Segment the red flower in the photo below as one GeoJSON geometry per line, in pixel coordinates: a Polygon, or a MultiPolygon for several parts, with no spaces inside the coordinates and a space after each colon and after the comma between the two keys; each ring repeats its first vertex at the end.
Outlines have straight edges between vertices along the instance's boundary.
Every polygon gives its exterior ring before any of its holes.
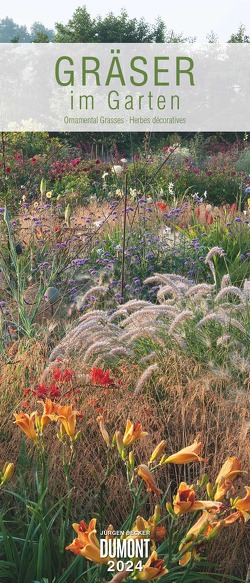
{"type": "Polygon", "coordinates": [[[51,384],[50,391],[50,397],[53,399],[62,397],[61,396],[61,392],[56,386],[54,382],[51,384]]]}
{"type": "Polygon", "coordinates": [[[236,202],[234,202],[231,206],[231,212],[235,212],[236,210],[236,202]]]}
{"type": "Polygon", "coordinates": [[[209,215],[207,221],[207,223],[211,225],[213,222],[213,216],[211,215],[209,215]]]}
{"type": "Polygon", "coordinates": [[[195,212],[196,217],[198,218],[200,215],[200,208],[198,207],[196,207],[195,212]]]}
{"type": "Polygon", "coordinates": [[[167,209],[167,205],[166,204],[161,202],[157,202],[156,205],[161,211],[165,211],[167,209]]]}
{"type": "Polygon", "coordinates": [[[93,384],[107,386],[114,383],[114,381],[110,376],[110,372],[109,370],[103,371],[101,368],[97,367],[93,367],[91,371],[90,372],[91,376],[91,380],[93,384]]]}
{"type": "Polygon", "coordinates": [[[63,375],[63,381],[67,381],[72,380],[73,375],[73,371],[69,369],[65,369],[63,375]]]}
{"type": "Polygon", "coordinates": [[[53,371],[53,379],[59,381],[61,380],[62,374],[61,369],[60,371],[59,367],[55,367],[53,371]]]}
{"type": "Polygon", "coordinates": [[[45,383],[41,383],[37,388],[37,391],[32,391],[33,393],[37,395],[37,397],[43,399],[47,397],[48,395],[48,389],[45,385],[45,383]]]}

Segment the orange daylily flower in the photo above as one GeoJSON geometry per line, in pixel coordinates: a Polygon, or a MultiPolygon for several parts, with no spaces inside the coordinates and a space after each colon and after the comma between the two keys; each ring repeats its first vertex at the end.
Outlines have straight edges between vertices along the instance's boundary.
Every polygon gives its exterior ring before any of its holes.
{"type": "Polygon", "coordinates": [[[63,406],[57,405],[58,418],[61,422],[65,430],[65,431],[72,441],[72,439],[75,435],[76,423],[76,418],[78,414],[78,411],[73,411],[72,409],[72,405],[68,406],[63,406]]]}
{"type": "Polygon", "coordinates": [[[161,577],[165,574],[169,572],[168,571],[165,566],[164,561],[163,559],[159,559],[157,554],[155,550],[148,559],[148,560],[143,567],[142,571],[138,572],[137,576],[136,574],[136,579],[147,581],[149,581],[157,579],[161,577]]]}
{"type": "Polygon", "coordinates": [[[155,495],[158,495],[162,493],[162,492],[163,491],[158,488],[153,475],[145,464],[142,464],[138,466],[137,470],[138,476],[140,476],[145,482],[147,486],[147,491],[150,492],[154,492],[155,495]]]}
{"type": "Polygon", "coordinates": [[[202,447],[202,443],[195,440],[193,444],[182,449],[178,452],[166,458],[164,455],[161,461],[161,464],[169,463],[178,464],[183,464],[196,461],[207,461],[200,457],[199,456],[202,447]]]}
{"type": "Polygon", "coordinates": [[[104,564],[109,561],[109,557],[102,558],[100,555],[100,549],[99,542],[96,535],[96,519],[91,519],[91,520],[88,526],[85,521],[81,521],[79,524],[75,523],[72,525],[74,529],[78,536],[78,538],[75,538],[71,544],[66,547],[66,550],[69,550],[75,554],[75,555],[82,556],[91,561],[98,564],[104,564]]]}
{"type": "Polygon", "coordinates": [[[219,502],[210,501],[202,500],[195,500],[196,494],[193,486],[188,486],[185,482],[181,482],[176,495],[174,499],[173,507],[175,514],[179,515],[198,510],[203,509],[214,511],[218,510],[223,505],[219,502]]]}
{"type": "Polygon", "coordinates": [[[52,399],[46,398],[45,402],[41,401],[42,404],[44,409],[43,414],[40,421],[41,425],[41,429],[43,432],[44,427],[45,427],[52,421],[56,421],[58,420],[58,416],[57,412],[58,408],[58,403],[55,403],[50,400],[52,399]]]}
{"type": "Polygon", "coordinates": [[[35,421],[37,416],[37,412],[32,412],[30,415],[25,413],[21,410],[19,414],[15,413],[14,415],[15,419],[14,423],[18,425],[27,436],[32,440],[37,443],[37,435],[35,427],[35,421]]]}
{"type": "Polygon", "coordinates": [[[136,423],[134,424],[129,420],[127,420],[125,431],[123,438],[123,447],[127,447],[131,445],[137,440],[142,438],[148,435],[148,433],[144,431],[142,431],[142,427],[140,423],[136,423]]]}
{"type": "Polygon", "coordinates": [[[212,538],[219,534],[219,533],[225,525],[225,520],[214,520],[214,517],[205,510],[204,510],[202,514],[198,520],[190,529],[187,533],[183,542],[180,544],[179,549],[183,553],[179,561],[180,566],[185,566],[192,558],[197,559],[198,557],[197,552],[196,545],[191,547],[192,543],[196,543],[199,544],[205,538],[212,538]]]}
{"type": "Polygon", "coordinates": [[[109,435],[105,427],[104,423],[104,419],[103,415],[99,415],[97,418],[97,422],[98,422],[101,434],[108,448],[109,446],[110,448],[110,440],[109,435]]]}
{"type": "Polygon", "coordinates": [[[236,457],[229,457],[225,462],[222,467],[215,481],[217,487],[216,492],[214,496],[214,500],[218,501],[223,499],[226,495],[229,490],[233,488],[233,481],[237,476],[237,475],[241,473],[245,473],[241,468],[241,464],[240,460],[236,457]]]}
{"type": "Polygon", "coordinates": [[[239,499],[235,502],[234,506],[240,513],[244,518],[244,521],[247,522],[250,518],[250,487],[245,485],[245,489],[247,493],[245,497],[239,499]]]}

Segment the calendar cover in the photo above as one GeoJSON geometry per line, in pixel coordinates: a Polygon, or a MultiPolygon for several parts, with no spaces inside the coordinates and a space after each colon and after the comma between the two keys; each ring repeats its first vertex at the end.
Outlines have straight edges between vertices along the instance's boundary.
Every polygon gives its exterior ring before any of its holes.
{"type": "Polygon", "coordinates": [[[181,0],[172,6],[157,0],[153,6],[113,3],[80,6],[72,0],[67,7],[45,0],[42,6],[3,0],[0,22],[0,390],[0,583],[112,583],[155,580],[164,583],[246,582],[250,580],[249,535],[250,504],[249,441],[250,148],[249,141],[250,48],[249,9],[246,1],[204,5],[192,0],[188,6],[181,0]]]}

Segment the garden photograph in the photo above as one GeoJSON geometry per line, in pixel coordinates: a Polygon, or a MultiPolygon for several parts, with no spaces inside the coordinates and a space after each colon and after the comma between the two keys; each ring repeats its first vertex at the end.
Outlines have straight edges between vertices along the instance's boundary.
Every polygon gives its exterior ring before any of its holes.
{"type": "MultiPolygon", "coordinates": [[[[0,583],[132,583],[136,581],[167,583],[250,583],[250,149],[249,118],[245,117],[245,131],[221,131],[156,131],[124,131],[113,123],[111,131],[67,129],[63,131],[0,131],[0,583]]],[[[201,24],[202,12],[182,30],[164,11],[160,0],[152,16],[139,5],[137,13],[118,4],[109,5],[98,8],[72,2],[63,13],[47,18],[45,8],[34,7],[29,19],[14,10],[12,0],[0,14],[0,44],[99,43],[178,43],[229,43],[247,46],[250,42],[250,14],[244,1],[239,4],[240,21],[229,10],[227,22],[209,29],[209,21],[201,24]]]]}

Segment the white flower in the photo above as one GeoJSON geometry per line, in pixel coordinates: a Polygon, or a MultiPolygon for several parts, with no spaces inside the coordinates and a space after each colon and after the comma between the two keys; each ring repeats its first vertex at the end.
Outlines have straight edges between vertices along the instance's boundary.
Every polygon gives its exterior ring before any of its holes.
{"type": "Polygon", "coordinates": [[[122,173],[123,169],[121,165],[114,165],[112,169],[112,172],[118,175],[122,173]]]}
{"type": "Polygon", "coordinates": [[[173,197],[175,193],[174,192],[174,183],[172,182],[171,181],[168,185],[169,194],[173,195],[173,197]]]}
{"type": "Polygon", "coordinates": [[[106,179],[106,175],[107,177],[109,173],[108,172],[104,172],[102,176],[102,178],[105,182],[106,179]]]}
{"type": "Polygon", "coordinates": [[[123,164],[126,164],[127,163],[127,159],[125,158],[123,158],[119,161],[123,164]]]}

